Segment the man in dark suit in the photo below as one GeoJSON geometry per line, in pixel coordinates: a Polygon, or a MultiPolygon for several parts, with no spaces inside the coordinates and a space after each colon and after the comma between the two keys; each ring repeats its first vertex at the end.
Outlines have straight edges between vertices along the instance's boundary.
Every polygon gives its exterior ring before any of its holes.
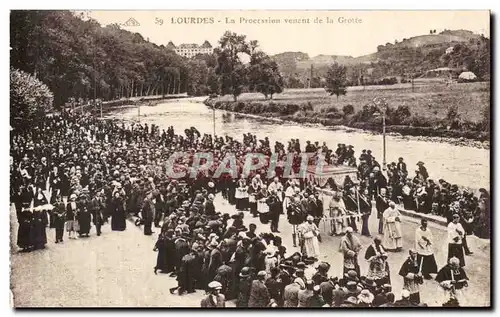
{"type": "Polygon", "coordinates": [[[381,188],[380,193],[380,194],[376,196],[375,200],[376,200],[377,217],[379,220],[379,225],[378,232],[379,234],[383,234],[383,214],[385,210],[389,207],[389,200],[387,196],[387,192],[386,188],[381,188]]]}
{"type": "Polygon", "coordinates": [[[207,279],[212,281],[215,277],[217,273],[217,269],[223,264],[222,258],[222,254],[219,248],[219,245],[214,239],[209,246],[210,251],[210,255],[208,267],[208,274],[207,279]]]}
{"type": "Polygon", "coordinates": [[[406,163],[404,162],[402,157],[401,156],[398,160],[397,167],[396,167],[398,172],[400,176],[403,176],[403,178],[406,178],[408,174],[406,163]]]}
{"type": "Polygon", "coordinates": [[[359,193],[359,199],[360,211],[362,214],[362,222],[363,220],[361,234],[365,236],[369,237],[371,236],[370,234],[368,225],[369,221],[369,216],[371,215],[372,207],[372,203],[369,197],[368,189],[364,189],[363,193],[359,193]]]}
{"type": "Polygon", "coordinates": [[[164,194],[166,189],[162,188],[161,189],[158,193],[155,198],[155,207],[154,224],[156,228],[160,228],[160,224],[159,224],[165,214],[166,208],[166,198],[164,194]]]}
{"type": "MultiPolygon", "coordinates": [[[[349,190],[349,194],[345,197],[344,196],[344,201],[347,211],[351,214],[358,214],[358,206],[355,187],[353,187],[349,190]]],[[[358,232],[357,226],[356,222],[355,217],[352,217],[348,218],[349,222],[349,226],[352,227],[354,232],[358,232]]]]}
{"type": "Polygon", "coordinates": [[[155,212],[155,205],[153,201],[153,195],[152,191],[149,191],[146,196],[142,209],[142,217],[144,221],[144,235],[151,235],[153,232],[151,227],[152,227],[153,220],[155,212]]]}

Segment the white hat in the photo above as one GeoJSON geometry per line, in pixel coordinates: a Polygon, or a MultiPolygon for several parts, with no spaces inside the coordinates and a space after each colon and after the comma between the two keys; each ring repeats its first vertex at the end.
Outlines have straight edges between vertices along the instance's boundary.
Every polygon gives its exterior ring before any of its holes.
{"type": "Polygon", "coordinates": [[[353,232],[353,228],[351,227],[346,227],[345,229],[345,233],[352,233],[353,232]]]}
{"type": "Polygon", "coordinates": [[[218,289],[218,290],[222,289],[222,284],[216,281],[213,281],[208,284],[208,286],[209,288],[214,290],[218,289]]]}
{"type": "Polygon", "coordinates": [[[306,219],[308,221],[313,221],[314,219],[315,218],[311,215],[308,215],[306,219]]]}
{"type": "Polygon", "coordinates": [[[360,295],[358,295],[358,300],[361,302],[369,304],[373,302],[374,298],[374,296],[369,290],[365,289],[361,291],[360,295]]]}
{"type": "Polygon", "coordinates": [[[213,188],[215,186],[213,182],[209,182],[208,185],[209,188],[213,188]]]}
{"type": "Polygon", "coordinates": [[[401,297],[404,298],[409,298],[410,294],[410,292],[408,290],[404,289],[403,290],[401,294],[401,297]]]}

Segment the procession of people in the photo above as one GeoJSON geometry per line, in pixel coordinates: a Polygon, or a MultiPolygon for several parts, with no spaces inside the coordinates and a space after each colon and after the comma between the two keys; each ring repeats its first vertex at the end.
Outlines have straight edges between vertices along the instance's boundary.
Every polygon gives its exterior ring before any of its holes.
{"type": "Polygon", "coordinates": [[[55,228],[55,243],[65,243],[64,231],[71,240],[88,238],[93,224],[98,237],[107,223],[113,231],[127,231],[127,218],[133,218],[136,226],[143,226],[144,235],[158,234],[153,247],[157,260],[152,272],[166,274],[177,279],[178,286],[170,289],[170,293],[180,295],[201,291],[208,293],[200,307],[225,307],[225,301],[236,300],[236,307],[378,307],[421,306],[419,286],[434,273],[442,288],[454,299],[467,286],[464,255],[472,254],[466,243],[466,236],[473,233],[475,221],[489,210],[489,194],[483,189],[479,198],[453,188],[436,196],[412,195],[424,186],[429,193],[449,186],[444,181],[437,185],[431,182],[423,164],[419,164],[417,176],[409,182],[405,160],[390,166],[386,177],[370,151],[363,151],[357,165],[353,147],[340,144],[334,153],[324,144],[307,142],[306,152],[323,156],[328,164],[358,166],[358,182],[346,177],[344,183],[329,182],[328,187],[334,197],[328,205],[324,205],[317,187],[303,178],[285,178],[283,168],[278,165],[270,174],[266,166],[243,174],[245,155],[249,153],[276,154],[282,160],[290,153],[295,154],[292,171],[299,174],[301,148],[299,139],[291,139],[287,148],[277,141],[272,151],[269,139],[257,140],[255,135],[245,134],[242,142],[229,137],[202,135],[194,126],[177,135],[172,127],[165,131],[154,125],[128,124],[111,120],[99,120],[91,116],[63,112],[26,129],[18,128],[11,131],[11,201],[15,206],[18,223],[17,245],[25,252],[44,248],[47,243],[46,227],[55,228]],[[438,198],[440,214],[453,212],[448,227],[448,264],[439,272],[433,255],[434,239],[424,219],[415,233],[415,246],[399,271],[406,287],[402,290],[392,290],[391,271],[388,262],[391,252],[402,252],[402,216],[397,206],[400,202],[424,211],[422,204],[434,203],[438,198]],[[380,229],[362,256],[369,264],[368,272],[361,272],[358,256],[363,246],[356,235],[358,218],[362,222],[361,235],[372,237],[367,224],[374,202],[380,229]],[[343,254],[344,263],[327,263],[320,260],[321,253],[337,251],[321,250],[322,234],[341,235],[339,251],[343,254]],[[208,169],[195,171],[195,177],[172,178],[167,169],[189,171],[195,156],[198,152],[214,154],[214,165],[208,169]],[[228,173],[213,177],[227,153],[236,153],[239,176],[228,173]],[[279,230],[281,226],[292,226],[292,242],[300,251],[293,252],[285,246],[279,230]],[[215,195],[221,195],[234,211],[232,215],[223,212],[214,202],[215,195]],[[343,267],[343,276],[333,277],[327,274],[333,264],[343,267]],[[269,230],[257,232],[255,223],[244,223],[245,213],[269,230]],[[176,152],[189,153],[169,167],[165,163],[176,152]],[[317,271],[312,277],[307,277],[304,270],[313,265],[317,271]],[[321,232],[319,222],[328,223],[330,232],[321,232]],[[280,224],[281,214],[287,221],[280,224]]]}

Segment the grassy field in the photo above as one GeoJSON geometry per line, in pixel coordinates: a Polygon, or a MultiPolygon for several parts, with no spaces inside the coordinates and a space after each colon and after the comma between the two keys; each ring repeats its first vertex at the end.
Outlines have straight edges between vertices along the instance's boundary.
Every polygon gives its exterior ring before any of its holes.
{"type": "MultiPolygon", "coordinates": [[[[264,104],[274,103],[278,105],[283,104],[306,104],[311,103],[314,112],[319,113],[329,112],[328,108],[334,107],[341,111],[345,105],[353,105],[355,112],[362,109],[364,105],[370,104],[375,97],[384,97],[388,103],[394,109],[401,105],[408,106],[412,115],[417,115],[436,120],[446,117],[449,107],[453,105],[457,107],[459,117],[472,122],[479,122],[482,118],[482,110],[490,105],[490,82],[470,83],[455,83],[447,85],[442,82],[429,82],[417,81],[412,92],[412,84],[401,84],[386,86],[349,87],[346,95],[341,97],[331,96],[322,88],[312,89],[289,89],[280,94],[275,95],[272,100],[265,100],[263,95],[259,93],[245,93],[238,97],[238,101],[246,103],[253,102],[264,104]]],[[[216,101],[227,102],[233,101],[232,96],[226,95],[216,99],[216,101]]]]}

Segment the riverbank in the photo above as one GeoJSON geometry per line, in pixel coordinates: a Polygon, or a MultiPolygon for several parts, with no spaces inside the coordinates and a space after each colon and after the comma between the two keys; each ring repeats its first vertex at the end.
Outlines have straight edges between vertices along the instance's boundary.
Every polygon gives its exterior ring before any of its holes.
{"type": "Polygon", "coordinates": [[[240,96],[237,102],[233,101],[231,96],[224,96],[206,99],[205,103],[208,107],[243,114],[288,121],[304,124],[317,124],[333,128],[362,130],[378,134],[382,133],[382,118],[377,114],[377,110],[371,103],[374,97],[380,95],[386,99],[389,105],[386,117],[386,132],[395,135],[431,138],[435,141],[484,148],[489,148],[489,83],[475,83],[449,89],[430,87],[418,88],[416,92],[399,89],[378,90],[376,94],[372,90],[362,91],[358,90],[348,91],[348,95],[339,98],[328,96],[323,89],[299,90],[288,90],[278,95],[272,100],[265,100],[263,96],[255,93],[246,93],[240,96]]]}
{"type": "MultiPolygon", "coordinates": [[[[274,113],[263,113],[259,115],[230,110],[232,106],[225,106],[217,103],[214,108],[236,114],[237,116],[246,117],[278,123],[282,122],[297,123],[306,126],[323,126],[333,130],[338,130],[355,133],[381,134],[382,133],[381,129],[374,129],[355,127],[346,126],[342,124],[332,124],[334,125],[325,124],[316,120],[309,120],[305,118],[301,120],[297,120],[297,118],[292,116],[281,116],[274,113]]],[[[490,144],[489,140],[480,141],[463,137],[459,137],[447,136],[443,133],[445,136],[404,134],[387,128],[386,131],[387,135],[418,141],[432,142],[445,143],[453,145],[486,149],[490,149],[490,144]]],[[[207,99],[203,102],[207,107],[212,108],[215,101],[214,99],[207,99]]]]}
{"type": "MultiPolygon", "coordinates": [[[[155,106],[169,100],[189,98],[186,94],[180,94],[178,95],[152,96],[139,97],[135,97],[127,99],[123,99],[108,101],[103,102],[102,112],[104,116],[116,110],[140,106],[155,106]]],[[[90,112],[100,112],[100,109],[91,109],[90,112]]]]}

